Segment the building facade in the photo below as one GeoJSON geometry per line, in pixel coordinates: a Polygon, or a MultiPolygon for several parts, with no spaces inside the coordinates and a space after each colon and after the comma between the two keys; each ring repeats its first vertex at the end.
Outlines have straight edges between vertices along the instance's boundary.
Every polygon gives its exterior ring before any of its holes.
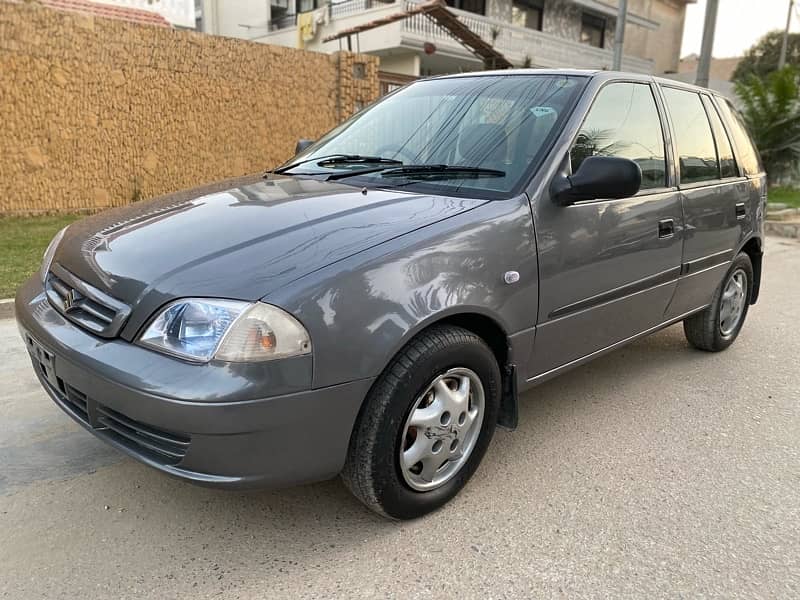
{"type": "MultiPolygon", "coordinates": [[[[382,71],[403,78],[483,69],[483,64],[448,33],[424,15],[417,15],[338,40],[325,42],[325,38],[347,29],[362,26],[403,11],[421,0],[98,0],[107,3],[157,11],[176,26],[195,28],[206,33],[323,52],[350,49],[380,56],[382,71]]],[[[491,44],[516,66],[611,69],[618,0],[446,0],[447,4],[464,24],[491,44]]],[[[662,74],[678,72],[686,5],[697,0],[628,0],[628,14],[626,22],[623,69],[638,72],[662,74]]]]}
{"type": "MultiPolygon", "coordinates": [[[[738,108],[742,108],[741,101],[736,93],[735,85],[732,81],[733,75],[742,57],[729,57],[727,58],[712,58],[710,63],[708,88],[722,94],[731,100],[738,108]]],[[[682,58],[679,65],[678,72],[666,75],[667,78],[687,83],[695,83],[697,79],[699,63],[699,56],[695,53],[682,58]]]]}
{"type": "Polygon", "coordinates": [[[646,57],[653,61],[654,74],[665,74],[674,73],[679,70],[679,64],[685,17],[686,5],[697,2],[694,0],[628,0],[629,10],[642,16],[658,24],[658,29],[650,30],[628,25],[625,34],[625,50],[636,56],[646,57]]]}
{"type": "MultiPolygon", "coordinates": [[[[323,0],[272,0],[268,30],[260,34],[252,29],[251,39],[261,42],[305,48],[325,52],[349,48],[381,56],[381,71],[413,77],[483,69],[483,65],[454,38],[423,15],[418,15],[339,40],[324,42],[324,38],[344,30],[373,22],[415,5],[407,1],[349,0],[327,3],[323,0]],[[309,12],[313,14],[310,25],[308,16],[297,16],[309,12]],[[298,34],[298,22],[303,29],[303,34],[298,34]]],[[[452,11],[473,31],[489,42],[516,66],[611,69],[617,10],[616,2],[596,0],[446,0],[452,11]]],[[[686,4],[695,0],[629,0],[625,37],[623,70],[659,74],[677,71],[686,4]]]]}

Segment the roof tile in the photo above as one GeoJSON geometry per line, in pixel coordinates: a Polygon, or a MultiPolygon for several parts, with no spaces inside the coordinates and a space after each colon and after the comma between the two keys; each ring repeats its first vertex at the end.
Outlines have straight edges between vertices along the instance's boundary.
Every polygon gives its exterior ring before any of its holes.
{"type": "Polygon", "coordinates": [[[143,25],[151,25],[163,27],[171,27],[170,22],[158,13],[140,9],[122,7],[81,0],[40,0],[41,4],[52,9],[78,13],[96,17],[116,19],[143,25]]]}

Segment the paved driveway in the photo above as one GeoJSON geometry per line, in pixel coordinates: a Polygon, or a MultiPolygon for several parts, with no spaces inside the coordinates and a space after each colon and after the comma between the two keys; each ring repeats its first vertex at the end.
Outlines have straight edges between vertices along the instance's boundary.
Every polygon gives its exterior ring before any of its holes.
{"type": "Polygon", "coordinates": [[[523,397],[518,431],[499,432],[481,469],[460,496],[440,512],[415,522],[396,524],[378,519],[350,498],[338,481],[274,492],[232,493],[197,488],[162,476],[105,447],[59,412],[38,388],[11,320],[0,324],[0,598],[139,598],[452,597],[727,597],[798,598],[800,586],[800,243],[770,238],[763,295],[735,346],[718,355],[689,350],[678,325],[551,381],[523,397]]]}

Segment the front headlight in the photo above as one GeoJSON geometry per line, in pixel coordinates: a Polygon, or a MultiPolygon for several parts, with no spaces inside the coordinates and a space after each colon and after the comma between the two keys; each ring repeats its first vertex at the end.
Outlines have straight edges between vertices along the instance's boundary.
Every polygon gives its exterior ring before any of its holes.
{"type": "Polygon", "coordinates": [[[249,303],[229,300],[201,299],[192,298],[175,301],[166,306],[149,325],[139,339],[140,344],[168,353],[193,360],[205,362],[213,359],[231,362],[257,362],[311,353],[311,343],[307,332],[295,318],[277,307],[263,303],[249,303]]]}
{"type": "Polygon", "coordinates": [[[44,283],[46,279],[56,251],[68,227],[68,225],[56,233],[44,252],[42,263],[40,270],[40,277],[42,282],[44,283]]]}

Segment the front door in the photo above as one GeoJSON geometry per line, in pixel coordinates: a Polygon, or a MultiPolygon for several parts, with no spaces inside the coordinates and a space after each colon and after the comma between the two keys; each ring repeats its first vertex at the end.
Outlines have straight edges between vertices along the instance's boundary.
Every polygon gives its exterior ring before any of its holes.
{"type": "Polygon", "coordinates": [[[587,201],[564,207],[553,203],[546,192],[537,199],[534,206],[540,275],[540,300],[534,352],[528,373],[528,380],[543,378],[565,366],[662,323],[680,273],[682,246],[682,212],[680,195],[667,168],[664,132],[652,83],[613,80],[599,90],[574,142],[569,157],[573,173],[585,157],[596,155],[628,158],[638,163],[643,172],[642,189],[637,195],[625,199],[587,201]]]}

